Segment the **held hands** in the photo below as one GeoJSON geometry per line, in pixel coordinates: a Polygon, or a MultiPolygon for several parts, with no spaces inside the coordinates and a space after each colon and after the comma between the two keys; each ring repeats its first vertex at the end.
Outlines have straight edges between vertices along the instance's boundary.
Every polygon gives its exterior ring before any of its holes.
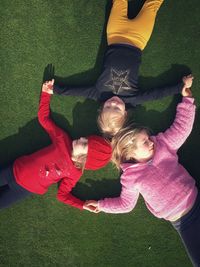
{"type": "Polygon", "coordinates": [[[184,76],[182,80],[184,84],[182,91],[182,96],[185,97],[192,97],[192,92],[190,88],[191,88],[193,81],[194,78],[191,73],[190,75],[184,76]]]}
{"type": "Polygon", "coordinates": [[[54,79],[53,79],[49,81],[45,81],[47,82],[43,83],[42,88],[42,92],[45,92],[49,94],[53,94],[53,91],[54,79]]]}
{"type": "Polygon", "coordinates": [[[99,213],[100,211],[98,208],[98,201],[92,200],[89,200],[85,201],[85,202],[83,206],[83,209],[87,210],[94,213],[99,213]]]}

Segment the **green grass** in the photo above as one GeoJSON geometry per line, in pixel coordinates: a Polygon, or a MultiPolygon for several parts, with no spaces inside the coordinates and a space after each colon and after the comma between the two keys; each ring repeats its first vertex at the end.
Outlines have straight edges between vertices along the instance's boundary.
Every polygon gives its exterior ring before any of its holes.
{"type": "MultiPolygon", "coordinates": [[[[109,8],[106,0],[30,0],[0,0],[0,25],[1,31],[0,54],[0,76],[1,82],[0,97],[0,162],[1,166],[24,154],[32,152],[48,144],[49,139],[37,122],[37,110],[43,73],[47,64],[52,63],[55,67],[55,74],[74,84],[86,84],[93,83],[100,73],[105,46],[105,25],[109,8]]],[[[66,206],[56,200],[56,186],[52,186],[46,196],[33,196],[0,213],[0,266],[10,267],[21,266],[96,267],[187,267],[191,266],[180,239],[169,223],[153,217],[146,208],[141,198],[134,211],[128,214],[120,215],[99,214],[95,215],[66,206]]],[[[180,151],[180,160],[193,176],[200,182],[199,156],[200,146],[199,105],[200,101],[199,80],[200,58],[199,53],[200,29],[199,14],[200,0],[182,1],[166,0],[158,14],[155,29],[148,45],[143,54],[143,60],[140,71],[140,84],[144,88],[177,82],[190,68],[195,77],[193,91],[197,105],[197,116],[193,132],[180,151]]],[[[97,132],[96,121],[96,112],[99,106],[94,101],[78,98],[54,96],[52,102],[55,121],[62,127],[70,132],[73,138],[97,132]]],[[[109,166],[97,172],[85,172],[75,190],[75,194],[83,199],[118,195],[120,190],[118,173],[109,166]]],[[[146,103],[134,110],[134,120],[150,126],[156,132],[167,128],[173,120],[178,97],[169,97],[163,100],[146,103]]]]}

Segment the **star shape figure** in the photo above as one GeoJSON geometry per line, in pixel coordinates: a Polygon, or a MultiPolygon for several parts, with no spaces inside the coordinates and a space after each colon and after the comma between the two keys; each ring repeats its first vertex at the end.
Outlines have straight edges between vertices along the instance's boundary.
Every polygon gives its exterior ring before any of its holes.
{"type": "Polygon", "coordinates": [[[113,93],[118,94],[123,91],[126,90],[130,90],[131,88],[129,81],[128,83],[128,78],[129,72],[128,70],[124,71],[118,71],[112,68],[111,71],[111,76],[110,80],[105,83],[105,86],[107,86],[111,88],[113,92],[113,93]]]}

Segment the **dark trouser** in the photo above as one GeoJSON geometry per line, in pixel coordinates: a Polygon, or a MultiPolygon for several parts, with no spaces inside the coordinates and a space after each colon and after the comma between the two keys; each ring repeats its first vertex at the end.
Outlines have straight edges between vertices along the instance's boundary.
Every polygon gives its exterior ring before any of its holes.
{"type": "Polygon", "coordinates": [[[190,258],[192,262],[195,267],[200,267],[200,194],[198,194],[197,198],[193,207],[190,211],[179,220],[176,220],[178,221],[172,223],[173,227],[177,230],[184,244],[190,258]]]}
{"type": "Polygon", "coordinates": [[[3,208],[9,207],[10,206],[14,203],[32,194],[32,193],[23,188],[19,185],[16,182],[13,172],[13,167],[14,166],[10,165],[9,166],[0,170],[0,209],[3,208]]]}

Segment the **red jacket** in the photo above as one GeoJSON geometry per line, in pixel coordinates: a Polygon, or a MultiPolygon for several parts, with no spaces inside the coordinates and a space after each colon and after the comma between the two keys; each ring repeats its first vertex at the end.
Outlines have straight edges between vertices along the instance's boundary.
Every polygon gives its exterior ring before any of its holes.
{"type": "Polygon", "coordinates": [[[51,95],[46,93],[42,92],[39,106],[38,117],[40,123],[50,136],[52,144],[30,155],[23,156],[15,160],[13,168],[16,181],[20,186],[33,193],[40,194],[46,193],[50,185],[61,181],[58,191],[57,197],[60,201],[78,208],[83,209],[84,202],[75,197],[70,193],[72,189],[76,184],[80,178],[82,174],[81,170],[77,169],[74,165],[71,159],[72,143],[71,139],[68,134],[55,124],[50,117],[50,103],[51,95]]]}

